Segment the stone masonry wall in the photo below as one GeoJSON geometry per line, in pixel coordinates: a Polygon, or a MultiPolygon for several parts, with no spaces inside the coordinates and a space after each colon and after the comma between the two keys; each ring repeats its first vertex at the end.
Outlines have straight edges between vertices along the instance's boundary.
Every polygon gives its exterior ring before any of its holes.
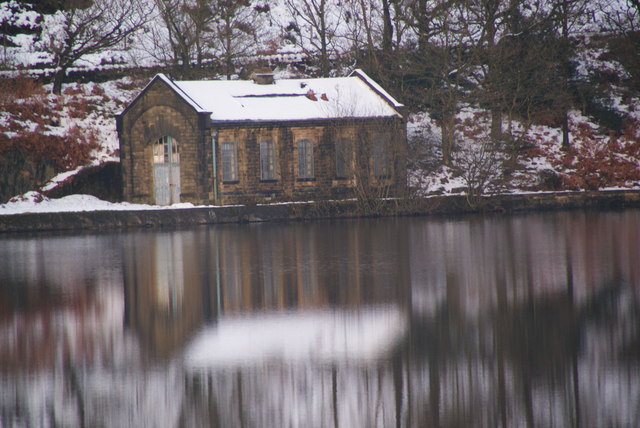
{"type": "Polygon", "coordinates": [[[121,156],[124,200],[139,203],[155,204],[153,158],[153,144],[162,136],[170,136],[180,144],[180,170],[181,202],[191,202],[195,204],[240,204],[264,202],[399,196],[407,183],[404,162],[406,155],[406,133],[404,123],[400,118],[384,119],[347,120],[343,118],[322,122],[306,123],[283,123],[214,126],[207,114],[197,112],[162,80],[156,80],[150,84],[117,121],[121,145],[121,156]],[[382,178],[374,177],[371,143],[375,135],[381,136],[388,142],[390,174],[382,178]],[[222,181],[222,163],[220,147],[223,142],[235,142],[237,146],[238,181],[226,183],[222,181]],[[346,178],[336,178],[336,155],[335,142],[342,138],[348,139],[352,143],[351,176],[346,178]],[[313,143],[314,178],[301,180],[298,168],[298,141],[302,139],[308,139],[313,143]],[[260,141],[272,140],[275,151],[275,180],[260,180],[260,141]],[[212,134],[216,136],[216,183],[213,179],[213,155],[212,134]]]}
{"type": "Polygon", "coordinates": [[[163,136],[169,136],[178,141],[180,152],[180,170],[181,202],[208,203],[211,186],[207,160],[211,160],[211,147],[206,145],[205,132],[200,126],[199,115],[163,82],[159,80],[151,85],[122,116],[120,133],[121,149],[121,160],[123,172],[123,194],[125,200],[138,203],[155,203],[153,176],[153,143],[163,136]]]}
{"type": "Polygon", "coordinates": [[[339,121],[306,126],[294,124],[273,125],[261,127],[223,128],[218,130],[218,147],[224,142],[235,142],[237,146],[238,180],[226,183],[222,181],[222,161],[218,150],[217,156],[219,203],[225,204],[355,197],[359,188],[358,181],[366,181],[369,188],[387,186],[393,195],[405,187],[404,159],[406,155],[406,140],[403,123],[399,120],[386,120],[381,122],[367,121],[339,121]],[[389,143],[391,174],[386,179],[376,179],[372,173],[371,151],[368,146],[374,135],[382,135],[389,143]],[[267,181],[260,180],[260,155],[259,142],[269,140],[274,143],[276,156],[276,179],[267,181]],[[335,141],[346,137],[352,144],[351,169],[351,178],[336,178],[335,141]],[[313,143],[314,179],[300,179],[298,168],[298,143],[302,139],[308,139],[313,143]]]}
{"type": "Polygon", "coordinates": [[[99,211],[0,215],[0,233],[15,233],[53,231],[107,230],[135,228],[176,228],[212,224],[258,222],[327,218],[348,218],[371,215],[378,216],[455,215],[475,213],[512,213],[534,211],[585,209],[609,210],[640,208],[640,192],[636,190],[618,190],[620,191],[594,192],[523,194],[496,195],[480,199],[475,206],[471,207],[464,195],[448,196],[436,196],[423,199],[392,199],[384,200],[376,213],[364,213],[358,201],[321,201],[312,203],[216,207],[184,209],[164,209],[141,211],[99,211]]]}

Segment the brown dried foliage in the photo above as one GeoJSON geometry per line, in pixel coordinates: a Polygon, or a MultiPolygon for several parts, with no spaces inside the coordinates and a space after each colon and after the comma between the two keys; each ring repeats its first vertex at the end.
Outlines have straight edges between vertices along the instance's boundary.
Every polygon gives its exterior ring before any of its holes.
{"type": "Polygon", "coordinates": [[[595,190],[607,187],[627,187],[631,184],[640,182],[640,136],[638,130],[638,123],[630,123],[622,136],[611,134],[607,140],[601,140],[596,138],[592,129],[586,125],[580,125],[575,133],[574,140],[580,143],[572,145],[561,160],[561,166],[572,172],[563,176],[563,184],[565,188],[595,190]]]}
{"type": "Polygon", "coordinates": [[[62,96],[49,95],[40,82],[24,77],[0,81],[3,89],[0,94],[0,166],[3,176],[0,180],[3,190],[0,195],[0,201],[17,193],[28,190],[24,186],[37,186],[49,179],[51,175],[89,163],[92,159],[92,153],[99,147],[96,130],[80,128],[76,126],[63,130],[59,128],[63,118],[63,109],[73,118],[83,118],[95,108],[94,102],[88,102],[81,87],[72,87],[62,96]]]}

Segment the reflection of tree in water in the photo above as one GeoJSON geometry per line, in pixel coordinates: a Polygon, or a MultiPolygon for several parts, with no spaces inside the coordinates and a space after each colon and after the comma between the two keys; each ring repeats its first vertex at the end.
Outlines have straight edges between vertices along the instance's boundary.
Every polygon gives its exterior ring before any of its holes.
{"type": "Polygon", "coordinates": [[[269,427],[291,426],[318,427],[347,427],[406,426],[406,393],[407,373],[401,360],[397,358],[374,364],[326,365],[274,363],[262,366],[229,368],[195,373],[187,377],[184,404],[181,414],[180,426],[201,426],[202,420],[206,426],[269,427]]]}
{"type": "MultiPolygon", "coordinates": [[[[451,309],[452,305],[445,302],[429,317],[413,317],[411,328],[410,353],[412,404],[415,426],[454,427],[480,426],[573,427],[595,427],[607,422],[614,426],[637,426],[640,416],[629,412],[624,402],[612,402],[613,410],[603,407],[599,382],[616,382],[618,376],[631,376],[631,385],[637,382],[640,300],[634,290],[621,284],[603,285],[584,302],[574,303],[568,293],[534,296],[515,304],[500,303],[493,309],[480,313],[477,318],[451,309]],[[621,358],[628,366],[616,366],[621,358]]],[[[618,397],[631,403],[640,403],[637,388],[622,384],[618,397]]]]}
{"type": "Polygon", "coordinates": [[[63,256],[59,249],[70,242],[53,239],[43,250],[12,242],[0,266],[6,284],[0,283],[0,343],[26,344],[21,339],[45,332],[37,353],[0,351],[0,369],[9,367],[10,374],[0,373],[0,426],[9,420],[54,421],[49,426],[253,426],[540,427],[640,427],[640,278],[637,213],[592,218],[579,214],[503,219],[477,218],[473,221],[397,220],[211,228],[161,234],[138,232],[118,237],[104,236],[105,244],[78,237],[74,252],[63,256]],[[218,326],[220,314],[322,309],[357,310],[388,302],[409,313],[410,337],[383,360],[367,364],[267,364],[256,367],[229,367],[191,375],[174,359],[204,322],[218,326]],[[75,355],[73,359],[42,367],[40,360],[50,361],[53,349],[58,356],[75,355]],[[31,369],[31,361],[43,369],[32,375],[19,375],[19,368],[31,369]],[[18,260],[33,253],[32,270],[18,260]],[[182,270],[167,265],[181,259],[182,270]],[[103,279],[104,265],[115,271],[103,279]],[[40,320],[47,321],[47,329],[39,330],[40,320]],[[313,257],[306,270],[298,267],[313,257]],[[25,322],[16,329],[11,320],[25,322]]]}
{"type": "MultiPolygon", "coordinates": [[[[476,356],[480,354],[479,344],[476,338],[477,328],[462,314],[443,303],[431,317],[427,318],[414,317],[411,324],[410,351],[410,365],[416,373],[412,373],[410,378],[414,384],[411,388],[415,395],[416,402],[410,403],[415,414],[415,426],[452,427],[467,427],[473,420],[473,415],[478,413],[473,401],[459,396],[455,397],[459,391],[455,391],[459,375],[457,365],[476,364],[467,358],[471,356],[476,356]],[[457,402],[450,411],[448,398],[454,398],[457,402]],[[448,391],[453,391],[454,397],[447,397],[448,391]],[[453,380],[454,390],[449,389],[453,380]],[[421,399],[421,395],[428,395],[426,399],[421,399]]],[[[469,371],[469,385],[471,394],[475,393],[473,385],[473,373],[469,371]]]]}

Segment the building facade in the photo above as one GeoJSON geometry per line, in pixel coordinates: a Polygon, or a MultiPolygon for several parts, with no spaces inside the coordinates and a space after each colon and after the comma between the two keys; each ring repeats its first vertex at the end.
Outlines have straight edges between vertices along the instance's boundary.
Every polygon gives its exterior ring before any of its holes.
{"type": "Polygon", "coordinates": [[[351,76],[340,78],[274,80],[271,74],[255,75],[254,81],[174,81],[161,74],[154,77],[122,113],[116,116],[119,137],[125,201],[165,205],[181,202],[216,205],[360,197],[384,197],[401,195],[406,186],[406,124],[402,113],[403,107],[362,71],[356,70],[351,76]]]}

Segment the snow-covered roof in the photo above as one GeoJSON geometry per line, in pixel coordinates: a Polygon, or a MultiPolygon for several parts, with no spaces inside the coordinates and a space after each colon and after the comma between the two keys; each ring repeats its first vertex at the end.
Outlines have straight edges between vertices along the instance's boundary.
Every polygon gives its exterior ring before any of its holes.
{"type": "Polygon", "coordinates": [[[357,69],[351,76],[334,78],[286,79],[277,80],[272,84],[257,84],[252,81],[242,80],[228,81],[224,80],[198,81],[174,81],[161,74],[157,76],[167,84],[199,113],[210,113],[213,122],[236,122],[291,121],[319,120],[337,118],[365,118],[400,117],[398,109],[404,107],[363,72],[357,69]]]}
{"type": "MultiPolygon", "coordinates": [[[[187,93],[179,86],[173,81],[164,74],[160,73],[156,77],[163,81],[179,95],[199,113],[210,113],[204,109],[187,93]]],[[[153,78],[152,83],[154,79],[153,78]]]]}

